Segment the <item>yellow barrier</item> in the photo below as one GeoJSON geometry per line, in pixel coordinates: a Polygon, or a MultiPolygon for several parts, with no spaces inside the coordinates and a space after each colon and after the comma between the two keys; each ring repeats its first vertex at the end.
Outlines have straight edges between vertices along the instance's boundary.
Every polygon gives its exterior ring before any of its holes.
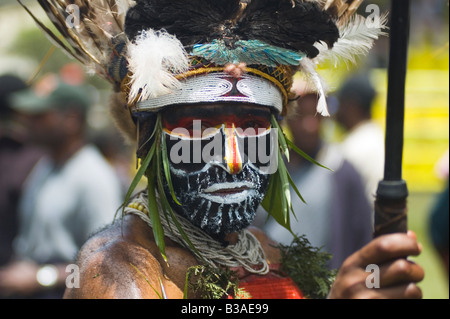
{"type": "MultiPolygon", "coordinates": [[[[438,177],[435,171],[436,163],[449,147],[449,70],[413,70],[408,71],[406,86],[405,113],[403,176],[411,191],[437,191],[441,190],[443,183],[438,177]]],[[[374,118],[383,126],[385,125],[386,97],[386,70],[373,70],[372,77],[379,94],[374,106],[374,118]]]]}
{"type": "MultiPolygon", "coordinates": [[[[410,191],[427,192],[441,191],[444,182],[436,175],[435,166],[437,162],[449,148],[449,60],[448,43],[439,47],[433,47],[425,44],[411,48],[409,52],[408,70],[406,84],[404,141],[403,178],[407,181],[410,191]]],[[[385,126],[387,79],[387,69],[372,69],[370,76],[378,93],[373,110],[374,119],[383,127],[385,126]]],[[[356,71],[354,66],[339,65],[336,69],[329,65],[321,66],[320,74],[330,86],[330,92],[335,91],[338,87],[352,71],[356,71]]],[[[333,139],[340,140],[342,131],[335,130],[333,139]]]]}

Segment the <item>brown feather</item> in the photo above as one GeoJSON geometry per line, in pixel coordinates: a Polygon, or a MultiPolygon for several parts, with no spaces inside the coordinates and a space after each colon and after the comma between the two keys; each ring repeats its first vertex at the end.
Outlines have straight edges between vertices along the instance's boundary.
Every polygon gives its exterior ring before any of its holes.
{"type": "Polygon", "coordinates": [[[107,72],[111,62],[110,59],[117,53],[112,39],[123,32],[124,17],[125,12],[119,12],[119,7],[118,2],[121,1],[121,5],[127,4],[127,0],[38,0],[38,2],[67,44],[56,34],[39,21],[27,6],[23,4],[21,0],[19,2],[33,18],[41,29],[60,47],[71,56],[75,58],[85,65],[89,66],[93,65],[96,72],[102,77],[116,85],[118,85],[107,72]],[[80,14],[80,24],[72,28],[65,23],[69,13],[66,12],[67,6],[73,4],[78,6],[80,14]]]}
{"type": "Polygon", "coordinates": [[[22,6],[35,22],[38,26],[50,39],[54,44],[62,49],[68,55],[82,63],[86,63],[85,62],[79,55],[75,54],[74,54],[73,50],[64,43],[49,29],[30,11],[28,7],[23,4],[21,0],[18,0],[19,4],[22,6]]]}
{"type": "Polygon", "coordinates": [[[327,0],[324,4],[323,9],[327,11],[335,20],[339,26],[347,23],[349,18],[353,15],[361,4],[363,0],[327,0]]]}

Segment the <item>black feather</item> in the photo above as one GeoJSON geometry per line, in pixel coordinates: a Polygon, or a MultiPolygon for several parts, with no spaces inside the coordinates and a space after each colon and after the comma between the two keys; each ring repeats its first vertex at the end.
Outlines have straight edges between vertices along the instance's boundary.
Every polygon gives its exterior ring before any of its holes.
{"type": "Polygon", "coordinates": [[[157,30],[164,29],[168,32],[175,35],[186,47],[194,44],[207,42],[221,35],[224,23],[235,15],[239,8],[239,0],[142,0],[138,0],[136,5],[129,10],[125,22],[125,32],[130,39],[134,39],[138,35],[140,31],[151,28],[157,30]]]}
{"type": "Polygon", "coordinates": [[[292,0],[252,0],[240,15],[240,0],[138,0],[136,5],[128,11],[125,23],[125,32],[130,39],[134,39],[141,31],[151,28],[156,30],[163,29],[174,35],[188,48],[197,43],[208,43],[215,39],[225,39],[227,44],[239,40],[259,40],[271,45],[304,52],[311,58],[318,54],[318,50],[314,47],[314,43],[321,41],[326,42],[330,48],[339,37],[339,31],[329,15],[320,8],[316,3],[296,0],[294,7],[292,0]]]}
{"type": "Polygon", "coordinates": [[[295,5],[293,8],[291,0],[252,0],[246,10],[245,15],[238,25],[237,30],[241,37],[248,39],[258,39],[272,45],[304,52],[311,58],[315,57],[319,52],[313,45],[317,42],[322,41],[327,43],[330,48],[339,39],[339,31],[335,24],[327,13],[321,10],[317,4],[313,2],[309,2],[295,1],[295,5]]]}

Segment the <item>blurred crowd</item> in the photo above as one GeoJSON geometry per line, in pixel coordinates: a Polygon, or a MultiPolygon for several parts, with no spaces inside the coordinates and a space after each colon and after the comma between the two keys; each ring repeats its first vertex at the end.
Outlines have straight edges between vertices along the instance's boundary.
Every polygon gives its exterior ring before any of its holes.
{"type": "Polygon", "coordinates": [[[87,121],[93,103],[92,88],[85,84],[78,68],[71,65],[72,73],[67,68],[60,74],[47,74],[30,87],[17,76],[5,75],[0,77],[1,98],[0,153],[0,235],[0,296],[6,298],[61,298],[66,286],[67,266],[73,263],[80,248],[90,235],[111,223],[122,203],[131,173],[130,154],[125,153],[126,148],[120,135],[110,128],[96,132],[90,131],[87,121]]]}

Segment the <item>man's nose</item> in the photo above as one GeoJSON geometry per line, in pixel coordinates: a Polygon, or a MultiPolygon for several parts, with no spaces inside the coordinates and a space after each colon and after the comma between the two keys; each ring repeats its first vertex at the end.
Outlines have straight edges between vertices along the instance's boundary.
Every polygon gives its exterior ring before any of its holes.
{"type": "Polygon", "coordinates": [[[224,151],[224,157],[226,170],[231,174],[239,174],[242,170],[243,163],[236,133],[235,124],[226,125],[224,129],[225,140],[224,151]]]}

